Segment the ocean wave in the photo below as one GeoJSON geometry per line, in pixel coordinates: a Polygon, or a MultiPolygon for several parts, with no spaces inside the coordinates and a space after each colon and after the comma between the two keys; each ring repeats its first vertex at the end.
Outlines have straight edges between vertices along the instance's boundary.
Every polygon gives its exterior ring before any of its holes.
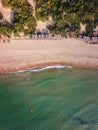
{"type": "Polygon", "coordinates": [[[61,69],[65,68],[72,69],[72,66],[68,66],[58,65],[53,65],[49,66],[46,66],[38,68],[34,68],[29,71],[35,72],[44,70],[51,69],[61,69]]]}
{"type": "Polygon", "coordinates": [[[8,72],[8,74],[17,74],[19,73],[30,72],[28,71],[32,72],[36,72],[44,70],[53,69],[64,69],[64,68],[68,69],[72,69],[72,66],[68,66],[60,65],[53,65],[49,66],[46,66],[34,68],[27,69],[25,70],[21,70],[14,72],[8,72]]]}
{"type": "Polygon", "coordinates": [[[8,72],[5,74],[15,74],[27,72],[30,70],[27,69],[25,70],[21,70],[13,72],[8,72]]]}

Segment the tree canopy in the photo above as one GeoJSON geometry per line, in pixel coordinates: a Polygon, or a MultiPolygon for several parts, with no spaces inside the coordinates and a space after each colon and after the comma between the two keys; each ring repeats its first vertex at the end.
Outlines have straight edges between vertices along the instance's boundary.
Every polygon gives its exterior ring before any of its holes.
{"type": "MultiPolygon", "coordinates": [[[[37,20],[41,20],[44,21],[48,19],[50,15],[52,17],[54,21],[54,25],[48,27],[50,31],[51,32],[55,34],[59,34],[63,36],[65,36],[68,34],[70,34],[70,36],[74,36],[79,32],[80,28],[80,23],[88,25],[86,26],[87,34],[90,35],[91,35],[93,28],[98,25],[98,1],[96,0],[35,0],[36,4],[36,14],[37,20]]],[[[36,25],[36,21],[33,15],[33,9],[32,7],[27,0],[2,0],[3,6],[5,7],[9,7],[15,11],[14,15],[14,19],[11,25],[9,22],[1,23],[0,24],[0,34],[3,33],[3,34],[7,32],[7,33],[11,34],[12,32],[18,34],[18,32],[23,32],[26,34],[30,34],[30,33],[35,31],[36,25]],[[1,31],[4,30],[6,31],[1,31]]],[[[1,14],[0,17],[2,17],[1,14]]]]}

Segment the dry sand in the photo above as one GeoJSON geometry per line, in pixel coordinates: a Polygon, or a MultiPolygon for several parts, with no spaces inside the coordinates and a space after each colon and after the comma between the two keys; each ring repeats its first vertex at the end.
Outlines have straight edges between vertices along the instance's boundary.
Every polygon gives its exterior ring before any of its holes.
{"type": "Polygon", "coordinates": [[[5,21],[5,20],[9,22],[10,23],[11,23],[13,19],[14,11],[9,8],[7,8],[3,7],[2,2],[1,0],[0,1],[0,12],[1,12],[3,16],[3,20],[1,21],[5,21]]]}
{"type": "Polygon", "coordinates": [[[83,67],[98,67],[98,45],[90,45],[78,40],[72,39],[65,39],[61,40],[11,40],[11,42],[9,43],[0,43],[0,73],[9,72],[13,72],[19,70],[21,70],[34,67],[39,67],[47,65],[61,64],[62,65],[73,65],[83,67]]]}

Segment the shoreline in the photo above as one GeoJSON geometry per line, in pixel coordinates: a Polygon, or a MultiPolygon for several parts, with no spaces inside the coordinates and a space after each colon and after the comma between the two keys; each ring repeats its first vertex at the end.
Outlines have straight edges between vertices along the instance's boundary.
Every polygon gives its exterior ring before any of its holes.
{"type": "Polygon", "coordinates": [[[75,64],[61,63],[56,63],[55,61],[54,65],[53,63],[46,63],[42,64],[38,65],[40,64],[34,65],[33,67],[25,66],[27,67],[15,68],[4,69],[0,70],[0,74],[11,74],[22,73],[32,71],[30,72],[35,72],[44,70],[55,69],[71,69],[75,68],[86,69],[98,69],[98,66],[87,66],[89,65],[85,66],[87,65],[75,64]],[[57,66],[64,66],[62,67],[56,67],[57,66]],[[53,67],[51,66],[55,66],[53,67]]]}
{"type": "Polygon", "coordinates": [[[21,70],[16,71],[14,72],[2,73],[3,74],[15,74],[29,72],[37,72],[45,70],[58,69],[72,69],[74,67],[70,66],[66,66],[58,64],[54,64],[56,65],[49,65],[37,67],[32,68],[28,68],[21,70]]]}
{"type": "Polygon", "coordinates": [[[25,70],[36,68],[41,68],[47,66],[59,65],[68,66],[75,66],[81,68],[98,68],[98,46],[86,44],[86,43],[77,39],[73,39],[47,40],[13,40],[11,39],[10,43],[0,43],[0,73],[10,73],[25,70]]]}

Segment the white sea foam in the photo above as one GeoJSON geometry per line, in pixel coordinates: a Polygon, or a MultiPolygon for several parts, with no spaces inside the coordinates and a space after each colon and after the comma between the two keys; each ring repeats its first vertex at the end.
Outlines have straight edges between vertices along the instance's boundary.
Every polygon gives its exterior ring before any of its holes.
{"type": "Polygon", "coordinates": [[[28,69],[26,70],[21,70],[14,72],[8,72],[8,74],[14,74],[23,73],[28,71],[28,69]]]}
{"type": "Polygon", "coordinates": [[[30,71],[35,72],[44,70],[51,69],[60,69],[65,68],[72,69],[72,66],[68,66],[58,65],[53,65],[49,66],[43,66],[45,67],[31,69],[30,71]]]}
{"type": "Polygon", "coordinates": [[[10,72],[7,74],[17,74],[26,72],[31,71],[32,72],[36,72],[49,69],[64,69],[64,68],[68,69],[72,69],[72,66],[68,66],[58,65],[53,65],[49,66],[45,66],[36,68],[27,69],[25,70],[21,70],[14,72],[10,72]]]}

